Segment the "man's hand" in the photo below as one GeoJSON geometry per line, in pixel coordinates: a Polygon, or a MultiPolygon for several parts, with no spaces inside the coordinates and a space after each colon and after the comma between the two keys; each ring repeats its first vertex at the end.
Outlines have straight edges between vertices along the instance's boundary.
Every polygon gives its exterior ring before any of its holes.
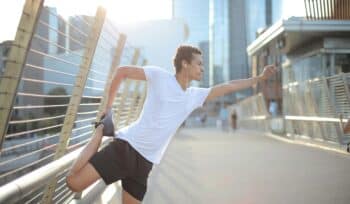
{"type": "Polygon", "coordinates": [[[273,65],[268,65],[264,67],[263,71],[260,75],[259,78],[263,79],[261,80],[266,80],[273,76],[277,73],[277,69],[276,66],[272,64],[273,65]]]}

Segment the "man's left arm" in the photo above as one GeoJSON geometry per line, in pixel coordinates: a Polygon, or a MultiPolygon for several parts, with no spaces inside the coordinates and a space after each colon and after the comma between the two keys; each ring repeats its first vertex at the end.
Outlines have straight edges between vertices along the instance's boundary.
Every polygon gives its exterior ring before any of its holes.
{"type": "Polygon", "coordinates": [[[264,81],[268,79],[276,73],[277,71],[276,67],[273,65],[268,65],[264,67],[263,71],[259,76],[246,79],[233,80],[226,83],[219,84],[215,86],[212,87],[210,92],[206,99],[206,101],[211,100],[218,97],[234,92],[235,92],[251,87],[259,82],[264,81]]]}

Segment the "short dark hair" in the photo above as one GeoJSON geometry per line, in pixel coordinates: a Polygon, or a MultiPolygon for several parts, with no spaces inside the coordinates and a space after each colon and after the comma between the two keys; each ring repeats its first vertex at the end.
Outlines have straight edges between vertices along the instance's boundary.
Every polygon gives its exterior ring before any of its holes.
{"type": "Polygon", "coordinates": [[[180,72],[182,67],[181,63],[183,59],[189,63],[191,62],[194,53],[195,54],[202,54],[202,52],[196,47],[189,45],[181,45],[177,48],[176,53],[173,59],[173,63],[175,67],[176,71],[176,73],[180,72]]]}

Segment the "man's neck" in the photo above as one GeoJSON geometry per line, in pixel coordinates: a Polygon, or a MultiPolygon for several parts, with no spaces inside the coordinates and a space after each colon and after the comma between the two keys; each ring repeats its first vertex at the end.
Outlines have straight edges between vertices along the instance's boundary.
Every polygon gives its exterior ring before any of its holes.
{"type": "Polygon", "coordinates": [[[189,77],[185,74],[187,73],[178,73],[176,74],[175,75],[176,79],[180,85],[183,90],[186,91],[186,90],[190,83],[189,77]]]}

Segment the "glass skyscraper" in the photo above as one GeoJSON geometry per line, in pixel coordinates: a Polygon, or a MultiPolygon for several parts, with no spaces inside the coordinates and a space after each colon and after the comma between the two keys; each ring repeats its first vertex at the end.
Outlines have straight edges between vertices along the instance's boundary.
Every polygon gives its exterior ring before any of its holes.
{"type": "Polygon", "coordinates": [[[173,13],[173,18],[179,19],[183,19],[189,28],[189,34],[188,43],[198,46],[200,42],[204,41],[208,41],[209,37],[209,0],[173,0],[173,7],[172,11],[173,13]]]}
{"type": "Polygon", "coordinates": [[[193,85],[199,85],[203,87],[208,87],[209,85],[208,81],[209,77],[209,46],[206,45],[209,43],[209,0],[173,0],[172,5],[173,19],[182,19],[187,25],[189,30],[189,34],[188,39],[186,43],[197,46],[201,49],[203,53],[202,57],[203,57],[204,72],[203,79],[200,83],[194,82],[193,85]]]}
{"type": "Polygon", "coordinates": [[[229,74],[229,6],[229,0],[210,0],[209,5],[210,12],[209,17],[209,43],[210,47],[209,64],[209,69],[210,75],[209,82],[211,86],[228,80],[229,74]]]}

